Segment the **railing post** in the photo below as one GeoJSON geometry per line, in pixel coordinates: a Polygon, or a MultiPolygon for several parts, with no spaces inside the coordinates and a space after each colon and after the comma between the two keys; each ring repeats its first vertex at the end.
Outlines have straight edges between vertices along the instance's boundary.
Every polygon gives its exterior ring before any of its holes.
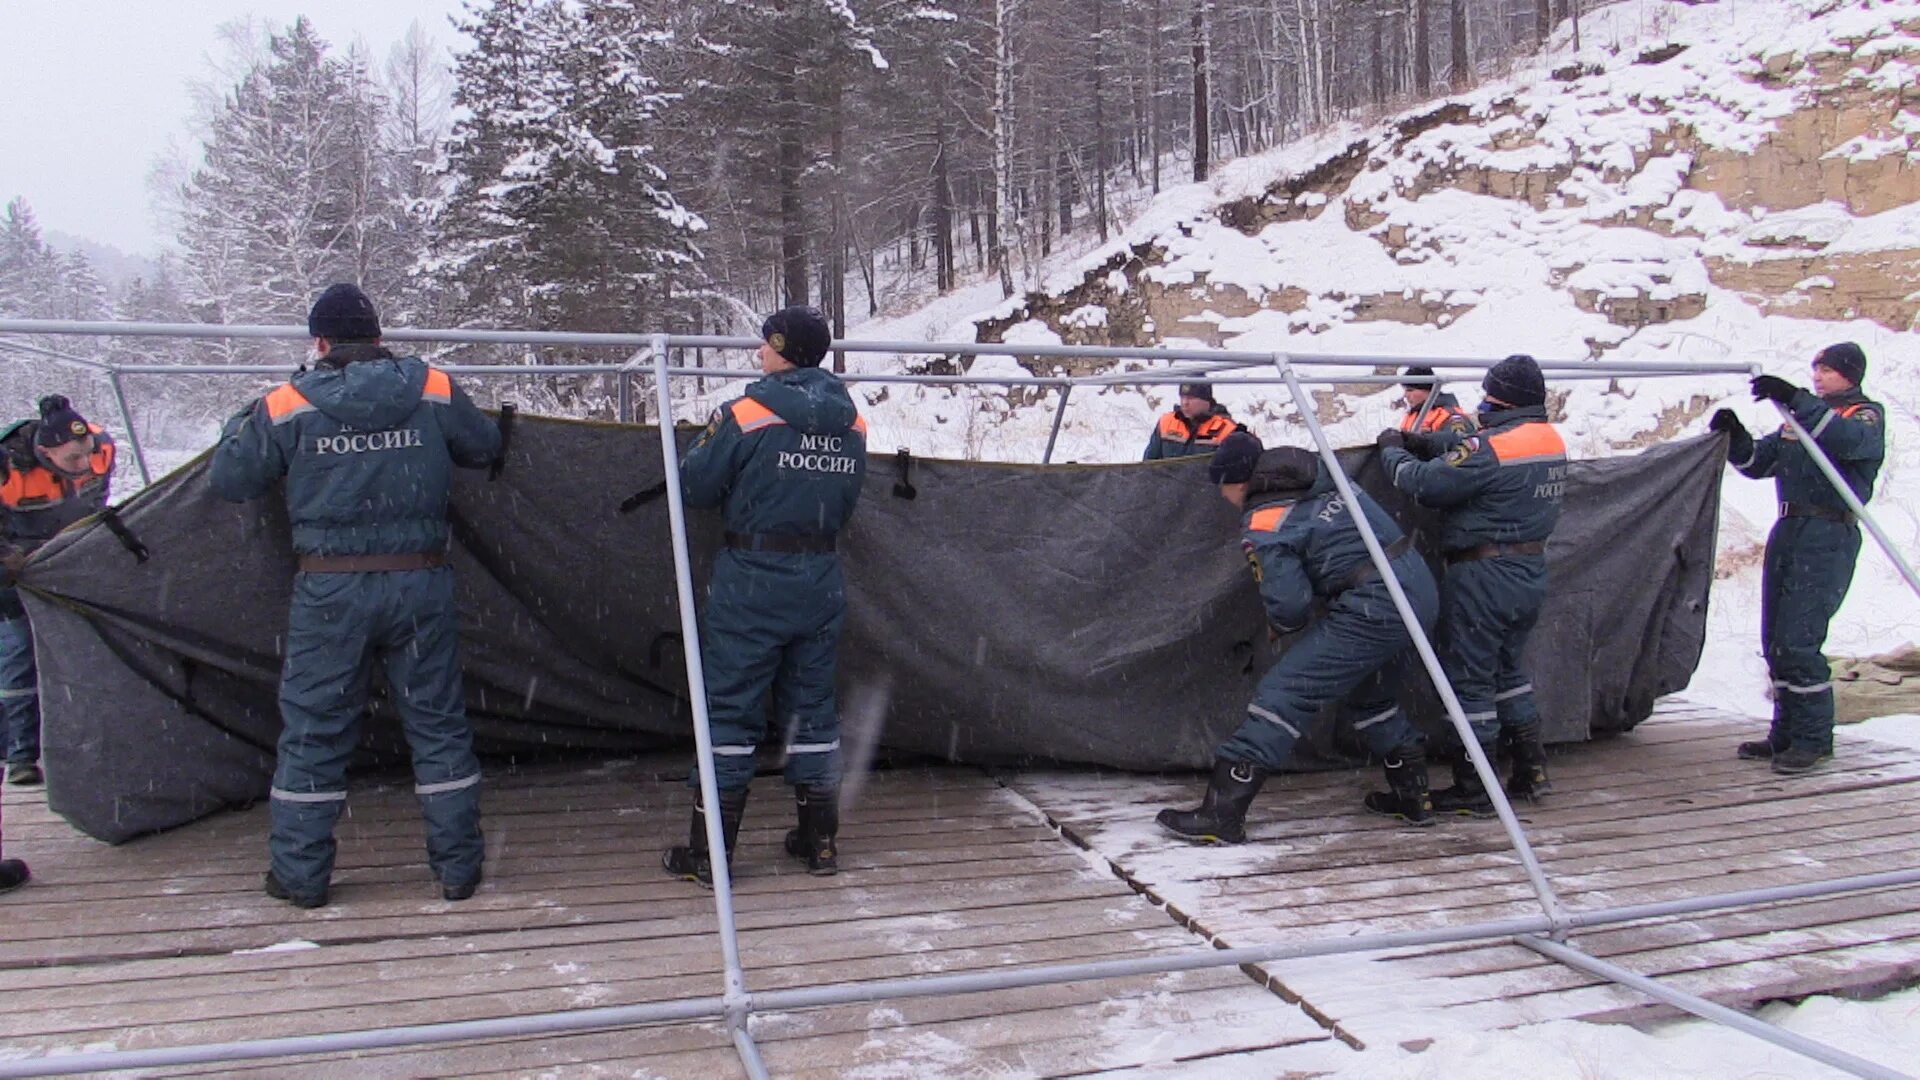
{"type": "Polygon", "coordinates": [[[121,383],[119,373],[115,370],[109,369],[108,378],[125,431],[126,436],[142,480],[143,487],[150,485],[152,481],[150,472],[143,450],[121,383]]]}
{"type": "Polygon", "coordinates": [[[1512,809],[1499,776],[1482,751],[1456,695],[1370,523],[1362,512],[1352,482],[1347,476],[1318,419],[1312,399],[1298,379],[1285,354],[1276,354],[1273,361],[1292,393],[1294,402],[1315,442],[1319,454],[1343,498],[1372,561],[1386,587],[1475,770],[1486,789],[1548,919],[1555,939],[1565,938],[1566,915],[1512,809]]]}
{"type": "Polygon", "coordinates": [[[1062,385],[1060,399],[1043,456],[1042,464],[1050,464],[1063,423],[1073,386],[1070,381],[1062,385]]]}
{"type": "Polygon", "coordinates": [[[675,436],[669,374],[669,350],[666,335],[656,335],[652,348],[660,421],[659,425],[684,655],[696,747],[696,769],[711,862],[717,923],[725,967],[725,998],[729,1030],[745,1031],[745,1018],[751,1010],[738,945],[726,844],[721,824],[705,681],[686,527],[686,513],[679,476],[679,454],[675,436]]]}

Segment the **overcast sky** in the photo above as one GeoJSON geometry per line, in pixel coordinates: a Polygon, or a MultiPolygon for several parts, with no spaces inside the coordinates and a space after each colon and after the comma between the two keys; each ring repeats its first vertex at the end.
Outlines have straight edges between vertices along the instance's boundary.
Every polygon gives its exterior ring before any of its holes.
{"type": "Polygon", "coordinates": [[[25,196],[43,227],[113,244],[137,255],[156,252],[166,239],[152,209],[146,179],[153,162],[172,145],[191,150],[189,82],[207,77],[211,58],[220,51],[218,27],[249,15],[278,28],[305,13],[325,40],[342,49],[357,38],[367,45],[377,66],[416,19],[445,48],[457,40],[447,18],[462,8],[455,0],[0,0],[0,205],[15,196],[25,196]]]}

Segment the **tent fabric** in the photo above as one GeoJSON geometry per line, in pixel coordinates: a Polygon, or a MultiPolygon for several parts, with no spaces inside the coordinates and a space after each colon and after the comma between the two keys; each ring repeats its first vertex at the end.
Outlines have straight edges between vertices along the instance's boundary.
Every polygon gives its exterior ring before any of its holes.
{"type": "MultiPolygon", "coordinates": [[[[855,766],[878,746],[965,763],[1076,762],[1143,771],[1206,766],[1214,747],[1240,720],[1254,683],[1274,656],[1239,545],[1237,515],[1204,480],[1205,459],[1108,466],[1039,466],[914,459],[907,498],[897,458],[874,454],[861,504],[842,540],[851,612],[840,655],[845,739],[855,766]]],[[[84,831],[112,843],[266,797],[279,725],[276,689],[294,563],[283,505],[274,496],[239,507],[212,496],[204,455],[124,505],[119,516],[153,554],[140,563],[97,521],[74,527],[44,548],[22,577],[39,653],[50,805],[84,831]]],[[[631,514],[616,510],[626,493],[658,488],[663,472],[657,429],[524,417],[516,425],[512,464],[497,480],[462,472],[451,507],[468,704],[484,755],[566,750],[616,754],[687,745],[691,739],[666,499],[643,499],[631,514]]],[[[1690,678],[1704,640],[1724,444],[1704,438],[1572,467],[1561,526],[1550,548],[1552,596],[1530,649],[1549,740],[1567,741],[1630,728],[1690,678]]],[[[1391,491],[1368,448],[1342,452],[1345,466],[1403,522],[1431,538],[1433,519],[1391,491]]],[[[377,700],[364,745],[366,761],[405,760],[396,720],[377,700]]],[[[693,513],[690,525],[697,581],[703,582],[719,532],[718,514],[693,513]]],[[[1304,765],[1352,760],[1351,733],[1323,730],[1305,750],[1304,765]]],[[[1430,686],[1420,677],[1406,695],[1423,726],[1445,726],[1430,686]]]]}

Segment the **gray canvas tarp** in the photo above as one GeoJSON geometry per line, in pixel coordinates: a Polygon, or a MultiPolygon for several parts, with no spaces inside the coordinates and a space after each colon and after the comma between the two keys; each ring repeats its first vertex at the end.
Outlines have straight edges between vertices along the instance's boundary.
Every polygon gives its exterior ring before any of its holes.
{"type": "MultiPolygon", "coordinates": [[[[1237,516],[1205,481],[1202,459],[1124,466],[1030,466],[915,459],[911,499],[897,495],[898,460],[875,454],[860,507],[842,543],[851,601],[840,666],[847,742],[979,763],[1057,760],[1144,770],[1205,766],[1215,744],[1241,720],[1252,685],[1273,657],[1237,538],[1237,516]]],[[[276,683],[293,566],[283,506],[274,497],[240,507],[213,497],[202,458],[128,502],[121,517],[153,554],[141,564],[99,523],[80,525],[49,544],[23,575],[37,640],[51,806],[89,834],[115,842],[266,796],[277,734],[276,683]]],[[[453,529],[469,704],[484,754],[522,754],[568,748],[614,755],[691,741],[665,499],[617,514],[621,498],[663,477],[656,430],[523,417],[505,475],[463,474],[454,498],[453,529]]],[[[1699,439],[1572,467],[1563,520],[1551,548],[1553,595],[1530,650],[1552,741],[1627,729],[1689,679],[1702,649],[1723,448],[1699,439]]],[[[1343,458],[1400,519],[1432,535],[1431,521],[1385,489],[1370,447],[1343,458]]],[[[377,704],[365,747],[374,759],[404,754],[390,710],[377,704]]],[[[703,580],[718,531],[717,514],[693,513],[696,574],[703,580]]],[[[1318,736],[1307,763],[1339,760],[1353,746],[1344,732],[1318,736]]],[[[1442,720],[1423,677],[1409,692],[1430,728],[1442,720]]]]}

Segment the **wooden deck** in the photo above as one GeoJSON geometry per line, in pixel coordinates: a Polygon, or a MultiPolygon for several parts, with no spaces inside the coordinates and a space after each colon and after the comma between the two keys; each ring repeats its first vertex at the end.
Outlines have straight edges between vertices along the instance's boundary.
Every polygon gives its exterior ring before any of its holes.
{"type": "MultiPolygon", "coordinates": [[[[0,902],[0,1059],[85,1048],[135,1048],[348,1030],[714,995],[721,987],[711,894],[659,872],[658,848],[684,834],[689,794],[657,761],[492,775],[486,795],[489,881],[473,901],[444,904],[426,875],[414,801],[406,783],[357,787],[343,829],[333,906],[304,913],[261,896],[265,809],[229,814],[116,849],[83,838],[48,813],[38,791],[5,791],[7,852],[32,862],[36,882],[0,902]]],[[[845,817],[841,876],[811,879],[778,852],[792,810],[777,780],[758,784],[736,866],[742,950],[753,990],[1127,956],[1480,921],[1537,911],[1497,823],[1455,823],[1417,832],[1355,811],[1373,772],[1283,777],[1258,801],[1250,846],[1196,853],[1157,832],[1153,811],[1194,797],[1197,781],[1082,771],[989,775],[949,768],[875,773],[845,817]]],[[[1646,1000],[1504,944],[1406,950],[1397,953],[757,1016],[752,1029],[775,1076],[859,1077],[1137,1075],[1236,1062],[1261,1075],[1318,1071],[1383,1040],[1414,1044],[1440,1030],[1566,1017],[1635,1021],[1656,1015],[1646,1000]]],[[[1523,813],[1550,875],[1570,907],[1602,906],[1920,866],[1920,754],[1846,738],[1827,772],[1787,781],[1730,754],[1751,723],[1677,707],[1628,736],[1554,755],[1559,795],[1523,813]]],[[[1920,887],[1581,933],[1575,943],[1634,969],[1728,1002],[1889,988],[1920,973],[1920,887]]],[[[739,1076],[738,1060],[717,1022],[180,1070],[175,1073],[382,1077],[506,1075],[739,1076]]]]}

